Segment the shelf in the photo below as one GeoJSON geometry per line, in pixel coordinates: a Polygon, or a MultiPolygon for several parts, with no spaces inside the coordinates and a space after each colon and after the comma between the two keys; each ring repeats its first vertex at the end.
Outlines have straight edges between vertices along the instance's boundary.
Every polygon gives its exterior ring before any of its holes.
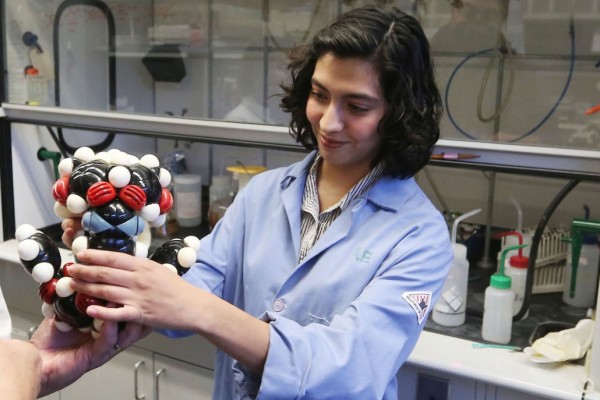
{"type": "Polygon", "coordinates": [[[473,141],[440,139],[437,143],[434,153],[461,153],[476,154],[478,158],[467,160],[432,160],[430,165],[465,168],[498,172],[515,173],[568,179],[573,178],[594,181],[600,181],[600,151],[511,144],[473,141]]]}
{"type": "Polygon", "coordinates": [[[305,151],[302,147],[294,141],[288,133],[288,128],[283,126],[240,123],[211,120],[189,119],[149,115],[132,114],[104,111],[88,111],[63,108],[30,106],[2,103],[2,109],[8,121],[12,123],[20,123],[107,132],[106,131],[175,139],[186,139],[219,144],[239,145],[297,151],[305,151]]]}
{"type": "MultiPolygon", "coordinates": [[[[286,126],[240,123],[211,120],[192,119],[102,111],[90,111],[51,107],[36,107],[4,103],[1,108],[9,122],[22,123],[97,131],[109,131],[148,136],[177,139],[185,139],[211,143],[236,145],[293,151],[306,151],[303,147],[295,142],[289,134],[286,126]]],[[[465,153],[474,154],[479,157],[468,160],[432,160],[430,165],[513,173],[519,173],[557,178],[575,178],[585,180],[600,181],[600,151],[462,140],[440,139],[434,149],[434,153],[465,153]]]]}

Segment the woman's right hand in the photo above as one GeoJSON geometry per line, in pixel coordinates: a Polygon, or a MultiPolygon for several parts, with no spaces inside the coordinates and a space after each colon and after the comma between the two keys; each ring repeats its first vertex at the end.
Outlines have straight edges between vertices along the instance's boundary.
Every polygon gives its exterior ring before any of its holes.
{"type": "Polygon", "coordinates": [[[72,246],[73,241],[77,235],[78,232],[82,230],[81,218],[70,218],[62,221],[61,226],[63,230],[63,234],[61,238],[62,241],[65,246],[70,249],[72,246]]]}

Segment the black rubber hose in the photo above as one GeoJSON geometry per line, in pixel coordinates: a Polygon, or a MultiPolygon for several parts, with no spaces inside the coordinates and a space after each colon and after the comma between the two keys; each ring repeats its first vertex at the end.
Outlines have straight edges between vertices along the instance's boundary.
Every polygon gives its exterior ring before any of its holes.
{"type": "MultiPolygon", "coordinates": [[[[100,0],[65,0],[59,5],[54,19],[53,34],[54,61],[55,79],[55,104],[58,108],[60,104],[60,79],[59,44],[60,46],[59,33],[60,21],[63,13],[70,7],[80,5],[94,7],[100,10],[105,16],[107,21],[109,54],[108,66],[109,76],[109,102],[110,110],[114,111],[116,107],[116,36],[115,19],[110,9],[106,3],[100,0]]],[[[99,143],[89,146],[94,152],[98,152],[107,149],[113,141],[115,137],[115,132],[108,132],[106,138],[99,143]]],[[[66,152],[73,155],[78,148],[69,145],[66,141],[63,134],[62,128],[57,128],[58,138],[61,144],[60,148],[62,152],[66,152]]]]}
{"type": "Polygon", "coordinates": [[[524,300],[520,310],[513,318],[513,321],[517,321],[523,318],[530,306],[534,279],[536,259],[542,235],[552,215],[558,206],[562,201],[571,191],[575,187],[580,183],[580,179],[573,179],[568,182],[547,207],[539,221],[531,243],[524,296],[524,300]]]}

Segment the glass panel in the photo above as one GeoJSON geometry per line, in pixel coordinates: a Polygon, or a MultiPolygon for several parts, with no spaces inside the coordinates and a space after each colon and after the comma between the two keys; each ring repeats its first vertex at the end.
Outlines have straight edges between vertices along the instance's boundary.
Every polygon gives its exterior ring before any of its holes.
{"type": "Polygon", "coordinates": [[[304,41],[338,14],[368,3],[384,3],[396,5],[419,19],[431,42],[436,64],[436,72],[446,111],[442,125],[442,138],[583,149],[600,149],[600,111],[586,116],[585,111],[600,103],[600,2],[592,0],[557,1],[545,0],[405,0],[389,1],[347,0],[121,0],[91,1],[87,0],[6,0],[6,78],[9,102],[19,104],[49,105],[90,110],[106,110],[194,118],[287,125],[288,116],[279,109],[280,83],[286,78],[285,55],[294,44],[304,41]]]}
{"type": "Polygon", "coordinates": [[[514,1],[490,0],[435,0],[427,2],[418,13],[424,28],[428,34],[435,56],[437,79],[444,99],[445,113],[442,128],[442,138],[583,149],[600,149],[600,113],[585,115],[586,110],[600,103],[600,73],[598,61],[600,50],[600,3],[587,0],[568,2],[537,0],[514,1]]]}

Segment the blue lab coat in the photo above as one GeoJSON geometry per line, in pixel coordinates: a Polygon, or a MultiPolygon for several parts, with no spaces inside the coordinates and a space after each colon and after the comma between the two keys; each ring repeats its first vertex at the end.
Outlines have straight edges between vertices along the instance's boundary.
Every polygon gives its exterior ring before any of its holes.
{"type": "Polygon", "coordinates": [[[351,203],[315,244],[303,261],[298,263],[300,247],[301,205],[307,173],[316,154],[312,152],[302,161],[287,167],[270,170],[255,176],[240,193],[210,235],[202,239],[197,262],[183,278],[221,297],[249,313],[270,323],[270,342],[263,376],[255,376],[222,352],[217,353],[214,398],[226,400],[255,398],[270,399],[397,399],[396,373],[411,351],[440,292],[452,260],[448,231],[444,220],[413,179],[402,180],[385,177],[351,203]]]}

